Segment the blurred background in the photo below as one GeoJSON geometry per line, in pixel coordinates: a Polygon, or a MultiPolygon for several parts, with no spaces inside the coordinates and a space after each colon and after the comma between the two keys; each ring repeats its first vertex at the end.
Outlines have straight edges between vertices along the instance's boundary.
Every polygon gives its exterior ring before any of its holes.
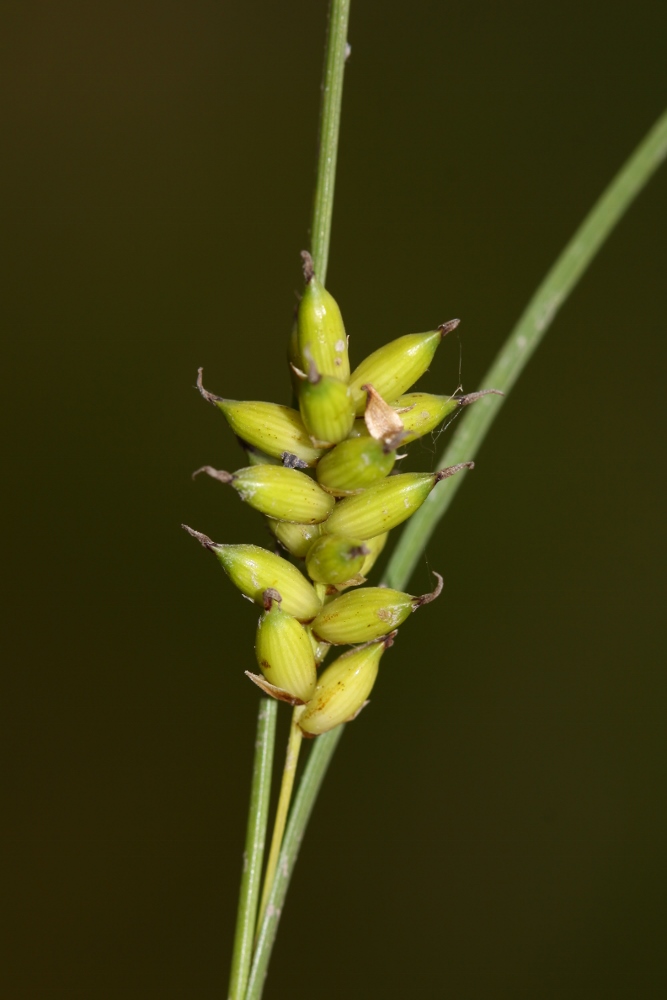
{"type": "MultiPolygon", "coordinates": [[[[220,541],[267,543],[261,519],[218,483],[189,477],[204,462],[231,470],[245,462],[222,417],[193,388],[199,364],[208,389],[231,398],[290,401],[284,354],[308,231],[315,165],[326,2],[12,2],[4,6],[2,39],[3,423],[6,431],[4,763],[5,930],[0,980],[5,997],[225,997],[244,835],[258,693],[242,675],[252,665],[256,610],[235,592],[216,563],[178,527],[183,520],[220,541]]],[[[307,835],[285,909],[265,996],[470,998],[660,996],[667,982],[664,632],[667,172],[663,168],[636,202],[559,316],[500,416],[409,586],[414,594],[431,589],[430,567],[446,574],[447,592],[403,627],[366,712],[344,735],[307,835]]],[[[590,206],[666,105],[665,8],[661,0],[604,3],[389,3],[353,1],[328,286],[343,307],[354,363],[388,339],[461,316],[460,330],[445,341],[421,386],[441,393],[474,390],[535,287],[590,206]]],[[[434,469],[444,438],[412,446],[411,468],[434,469]]],[[[284,710],[276,750],[282,758],[288,711],[284,710]]]]}

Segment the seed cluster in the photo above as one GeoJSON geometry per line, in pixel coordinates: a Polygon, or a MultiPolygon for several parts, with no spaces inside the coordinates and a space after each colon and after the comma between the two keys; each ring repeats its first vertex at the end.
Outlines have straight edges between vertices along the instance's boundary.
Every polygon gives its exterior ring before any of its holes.
{"type": "Polygon", "coordinates": [[[364,587],[368,574],[384,548],[389,530],[411,517],[440,480],[474,465],[470,462],[431,473],[394,473],[397,449],[432,431],[451,413],[485,395],[443,396],[408,391],[427,369],[442,338],[459,324],[455,319],[430,332],[401,336],[372,353],[350,374],[348,342],[339,306],[314,273],[310,255],[303,253],[305,288],[290,341],[289,358],[298,410],[269,402],[228,400],[205,391],[199,371],[198,386],[203,397],[221,410],[248,455],[248,466],[231,473],[206,466],[199,470],[235,489],[243,500],[264,515],[283,555],[252,544],[219,544],[198,532],[185,528],[216,555],[237,589],[264,608],[258,624],[255,649],[261,674],[247,674],[268,694],[302,708],[298,722],[304,734],[313,737],[355,717],[363,707],[375,681],[381,657],[410,613],[440,595],[441,577],[434,592],[420,597],[383,587],[364,587]],[[318,671],[331,645],[354,646],[318,675],[318,671]]]}

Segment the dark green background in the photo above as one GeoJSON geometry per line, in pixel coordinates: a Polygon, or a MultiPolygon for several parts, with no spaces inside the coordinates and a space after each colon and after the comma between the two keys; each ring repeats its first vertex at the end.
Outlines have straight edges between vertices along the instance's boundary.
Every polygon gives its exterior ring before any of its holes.
{"type": "MultiPolygon", "coordinates": [[[[261,519],[215,482],[189,480],[203,462],[234,469],[243,460],[222,419],[192,389],[199,364],[210,389],[230,397],[289,400],[284,355],[312,198],[325,6],[323,2],[13,2],[3,5],[2,272],[6,611],[4,799],[6,955],[0,963],[2,994],[10,998],[225,997],[258,697],[246,680],[257,614],[178,525],[183,520],[221,540],[263,542],[261,519]]],[[[266,996],[471,998],[660,996],[666,982],[664,533],[667,175],[664,169],[641,196],[560,314],[499,419],[411,584],[413,593],[430,588],[429,566],[447,575],[446,595],[406,624],[384,665],[371,707],[345,734],[306,838],[281,927],[266,996]]],[[[342,304],[355,362],[387,339],[461,316],[460,336],[446,341],[423,385],[442,392],[473,390],[538,282],[593,201],[667,103],[664,0],[608,3],[387,3],[354,1],[328,286],[342,304]]],[[[443,440],[414,447],[413,467],[432,468],[443,440]]]]}

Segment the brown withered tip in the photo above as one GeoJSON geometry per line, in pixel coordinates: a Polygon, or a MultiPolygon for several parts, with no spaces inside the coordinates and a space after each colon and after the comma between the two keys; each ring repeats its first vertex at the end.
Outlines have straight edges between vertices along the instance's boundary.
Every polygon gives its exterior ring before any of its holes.
{"type": "Polygon", "coordinates": [[[200,473],[204,473],[213,478],[225,484],[230,484],[235,479],[234,475],[223,470],[217,470],[213,467],[208,465],[199,468],[192,473],[192,478],[197,477],[200,473]]]}
{"type": "Polygon", "coordinates": [[[216,548],[216,544],[206,535],[193,529],[184,523],[180,526],[194,538],[199,541],[202,546],[212,551],[216,548]]]}
{"type": "Polygon", "coordinates": [[[455,329],[457,328],[460,323],[460,319],[453,319],[440,325],[439,325],[438,329],[441,334],[441,338],[443,338],[455,329]]]}
{"type": "Polygon", "coordinates": [[[301,256],[303,263],[303,271],[304,279],[307,285],[311,281],[315,274],[313,261],[309,252],[305,250],[301,252],[301,256]]]}
{"type": "Polygon", "coordinates": [[[263,675],[255,674],[247,670],[244,672],[248,678],[262,690],[266,694],[278,700],[286,702],[294,706],[300,706],[305,704],[304,701],[292,695],[283,689],[272,684],[263,677],[263,675]]]}
{"type": "Polygon", "coordinates": [[[282,596],[275,588],[267,588],[263,593],[263,604],[265,611],[270,611],[273,603],[282,603],[282,596]]]}
{"type": "Polygon", "coordinates": [[[361,545],[352,547],[348,552],[349,558],[356,558],[357,556],[370,554],[370,549],[366,545],[362,543],[361,545]]]}
{"type": "Polygon", "coordinates": [[[495,389],[487,389],[468,394],[457,398],[457,402],[462,406],[470,405],[479,399],[487,395],[492,394],[503,396],[506,394],[503,391],[495,389]]]}
{"type": "Polygon", "coordinates": [[[204,387],[202,382],[203,372],[203,367],[199,367],[196,386],[202,396],[205,400],[213,405],[219,401],[223,401],[223,397],[218,396],[208,392],[204,387]]]}
{"type": "Polygon", "coordinates": [[[416,598],[415,609],[433,601],[441,594],[444,584],[443,577],[435,571],[432,571],[434,576],[436,577],[437,583],[434,591],[416,598]]]}
{"type": "Polygon", "coordinates": [[[473,469],[475,465],[473,461],[468,461],[449,467],[442,469],[435,473],[436,483],[439,482],[443,479],[451,477],[464,469],[473,469]]]}

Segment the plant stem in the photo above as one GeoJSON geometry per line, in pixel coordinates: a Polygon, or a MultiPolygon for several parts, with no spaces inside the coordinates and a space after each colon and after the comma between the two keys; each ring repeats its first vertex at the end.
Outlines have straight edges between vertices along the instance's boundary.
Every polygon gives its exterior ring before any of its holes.
{"type": "MultiPolygon", "coordinates": [[[[311,230],[311,255],[320,280],[324,283],[327,269],[331,229],[344,70],[346,55],[350,0],[331,0],[322,93],[319,154],[311,230]]],[[[275,734],[276,702],[270,701],[271,729],[261,728],[267,719],[266,699],[261,699],[258,718],[258,738],[249,815],[245,866],[241,885],[228,1000],[244,1000],[255,932],[255,922],[268,809],[268,800],[275,734]],[[260,745],[266,748],[265,767],[258,762],[260,745]],[[265,792],[265,797],[255,790],[261,786],[265,792]]],[[[260,996],[281,908],[300,841],[294,830],[304,830],[328,762],[320,751],[314,761],[312,753],[304,773],[285,841],[279,854],[282,829],[277,840],[278,816],[273,834],[280,863],[278,870],[269,858],[265,882],[268,899],[262,903],[263,918],[257,943],[256,970],[248,995],[260,996]],[[275,870],[275,877],[271,877],[270,866],[275,870]]],[[[323,750],[329,745],[332,754],[340,734],[330,734],[331,739],[320,738],[323,750]]]]}
{"type": "Polygon", "coordinates": [[[262,698],[259,706],[247,831],[229,988],[229,1000],[242,1000],[246,989],[251,960],[269,807],[277,709],[277,702],[269,698],[262,698]]]}
{"type": "Polygon", "coordinates": [[[346,55],[350,0],[331,0],[326,48],[326,55],[322,88],[319,153],[311,232],[311,254],[316,272],[321,282],[325,282],[328,262],[341,110],[344,68],[346,55]]]}
{"type": "Polygon", "coordinates": [[[285,835],[274,882],[269,896],[267,910],[260,928],[245,1000],[260,1000],[267,969],[282,909],[302,838],[327,769],[343,730],[341,726],[324,735],[317,737],[300,782],[285,835]]]}
{"type": "MultiPolygon", "coordinates": [[[[667,155],[667,115],[666,111],[612,181],[545,278],[501,350],[483,384],[509,391],[561,306],[621,217],[667,155]]],[[[257,940],[246,1000],[259,1000],[283,903],[299,847],[325,774],[344,727],[340,727],[316,739],[298,789],[279,860],[277,873],[269,899],[269,905],[257,940]]],[[[424,504],[408,523],[388,567],[387,578],[390,586],[403,590],[438,521],[446,509],[463,477],[459,475],[447,480],[429,495],[433,500],[424,504]]],[[[465,415],[440,463],[442,467],[473,457],[498,412],[502,397],[486,396],[465,415]]]]}
{"type": "Polygon", "coordinates": [[[274,825],[271,845],[264,879],[264,883],[258,915],[258,928],[262,923],[266,910],[269,896],[274,880],[289,808],[302,739],[302,731],[298,725],[298,719],[303,711],[303,706],[294,707],[290,729],[281,786],[274,825]]]}
{"type": "MultiPolygon", "coordinates": [[[[501,389],[506,397],[563,304],[617,223],[667,155],[667,112],[664,112],[601,196],[563,251],[537,290],[482,381],[482,386],[501,389]]],[[[429,497],[407,524],[389,562],[386,573],[386,581],[390,587],[404,589],[434,530],[466,476],[461,474],[444,481],[429,497]]],[[[504,397],[489,395],[476,402],[462,419],[449,445],[438,460],[438,469],[474,458],[504,401],[504,397]]]]}

